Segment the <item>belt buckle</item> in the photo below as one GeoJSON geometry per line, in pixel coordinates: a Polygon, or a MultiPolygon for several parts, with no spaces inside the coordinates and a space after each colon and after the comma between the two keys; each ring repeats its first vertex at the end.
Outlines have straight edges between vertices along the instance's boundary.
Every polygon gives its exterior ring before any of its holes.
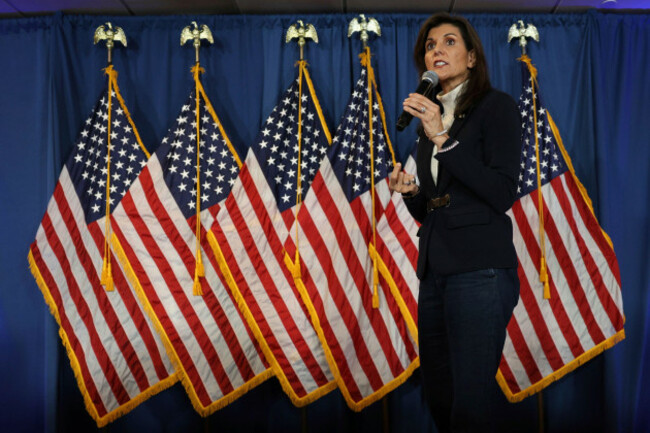
{"type": "Polygon", "coordinates": [[[451,199],[449,194],[445,194],[444,198],[446,198],[446,205],[445,203],[444,207],[449,207],[451,202],[451,199]]]}
{"type": "Polygon", "coordinates": [[[449,207],[450,205],[450,194],[446,194],[443,196],[430,199],[427,203],[427,212],[429,213],[436,209],[443,207],[449,207]]]}

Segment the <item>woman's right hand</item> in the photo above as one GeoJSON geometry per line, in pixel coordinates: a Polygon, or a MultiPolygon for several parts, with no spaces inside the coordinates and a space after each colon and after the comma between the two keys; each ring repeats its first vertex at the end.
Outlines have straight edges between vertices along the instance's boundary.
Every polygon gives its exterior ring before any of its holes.
{"type": "Polygon", "coordinates": [[[415,182],[415,176],[408,173],[402,171],[401,163],[397,163],[389,177],[389,186],[390,190],[407,195],[413,195],[419,191],[419,186],[415,182]]]}

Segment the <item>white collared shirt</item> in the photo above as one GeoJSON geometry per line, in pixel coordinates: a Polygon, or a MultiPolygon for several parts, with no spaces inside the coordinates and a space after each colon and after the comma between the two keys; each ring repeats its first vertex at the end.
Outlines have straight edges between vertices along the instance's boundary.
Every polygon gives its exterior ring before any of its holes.
{"type": "MultiPolygon", "coordinates": [[[[436,97],[443,105],[443,112],[442,119],[443,129],[449,130],[454,121],[454,113],[456,106],[457,98],[464,88],[467,80],[457,86],[449,92],[445,94],[441,93],[437,94],[436,97]]],[[[438,151],[438,147],[434,145],[431,161],[431,171],[435,185],[437,184],[438,170],[438,161],[435,157],[438,151]]]]}

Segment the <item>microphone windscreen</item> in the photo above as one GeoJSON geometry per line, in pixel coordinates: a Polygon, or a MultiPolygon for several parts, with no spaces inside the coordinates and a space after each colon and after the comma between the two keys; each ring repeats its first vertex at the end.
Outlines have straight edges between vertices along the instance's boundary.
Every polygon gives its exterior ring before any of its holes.
{"type": "Polygon", "coordinates": [[[438,82],[439,82],[439,78],[436,72],[428,70],[424,72],[421,78],[423,80],[425,80],[431,82],[432,86],[433,87],[437,86],[438,82]]]}

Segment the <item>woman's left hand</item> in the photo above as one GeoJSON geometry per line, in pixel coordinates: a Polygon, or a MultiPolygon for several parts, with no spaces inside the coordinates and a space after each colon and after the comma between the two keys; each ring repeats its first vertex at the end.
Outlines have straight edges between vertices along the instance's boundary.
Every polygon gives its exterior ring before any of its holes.
{"type": "Polygon", "coordinates": [[[444,128],[442,122],[440,107],[425,96],[416,93],[412,93],[403,101],[403,109],[421,121],[426,136],[440,149],[444,143],[449,137],[447,133],[437,136],[436,134],[442,132],[444,128]]]}

